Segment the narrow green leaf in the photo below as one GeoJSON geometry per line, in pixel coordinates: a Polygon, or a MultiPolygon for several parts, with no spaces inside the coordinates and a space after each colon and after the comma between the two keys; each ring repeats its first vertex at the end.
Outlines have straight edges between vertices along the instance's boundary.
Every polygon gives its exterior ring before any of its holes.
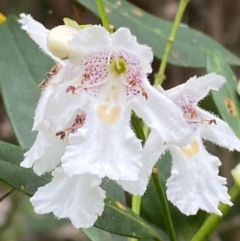
{"type": "Polygon", "coordinates": [[[126,241],[128,240],[127,237],[117,235],[113,234],[110,233],[95,227],[93,227],[86,229],[82,229],[82,230],[85,234],[85,235],[91,239],[91,241],[126,241]]]}
{"type": "Polygon", "coordinates": [[[29,196],[32,196],[36,191],[39,186],[42,186],[46,184],[50,180],[45,177],[38,177],[32,170],[23,168],[19,166],[19,164],[23,159],[23,150],[19,147],[9,144],[2,142],[0,142],[0,180],[1,180],[7,184],[29,196]]]}
{"type": "Polygon", "coordinates": [[[95,227],[92,227],[87,229],[83,228],[82,229],[82,230],[86,235],[88,237],[92,240],[90,241],[111,241],[111,234],[107,232],[95,227]]]}
{"type": "MultiPolygon", "coordinates": [[[[126,27],[130,28],[132,33],[136,35],[139,41],[144,44],[148,44],[153,50],[155,56],[161,59],[163,55],[165,46],[171,29],[172,23],[161,19],[149,14],[138,8],[134,5],[124,0],[103,0],[109,18],[111,22],[116,28],[121,27],[126,27]]],[[[205,55],[207,49],[218,49],[223,55],[226,62],[233,65],[240,65],[240,59],[235,56],[225,49],[218,43],[200,32],[189,28],[187,26],[181,25],[174,43],[169,60],[170,63],[180,66],[205,67],[206,65],[206,59],[205,55]]],[[[95,1],[83,0],[75,0],[78,2],[99,16],[95,1]]]]}
{"type": "MultiPolygon", "coordinates": [[[[105,207],[102,216],[100,216],[95,224],[96,227],[112,233],[124,236],[140,238],[154,238],[159,240],[158,235],[153,228],[144,221],[144,220],[134,213],[128,208],[124,206],[121,202],[117,201],[110,197],[105,198],[105,207]]],[[[1,180],[12,187],[24,193],[29,196],[32,196],[36,191],[38,187],[43,186],[51,180],[45,176],[38,177],[31,169],[26,169],[19,166],[19,164],[23,158],[23,150],[19,147],[9,144],[0,141],[0,180],[1,180]]]]}
{"type": "Polygon", "coordinates": [[[40,95],[40,90],[38,85],[45,77],[45,73],[53,66],[53,62],[41,52],[34,42],[27,36],[25,32],[21,30],[19,25],[14,17],[9,17],[4,23],[0,25],[0,70],[1,76],[0,81],[2,93],[6,110],[20,145],[25,149],[29,149],[35,139],[36,133],[31,132],[33,121],[34,111],[40,95]]]}
{"type": "Polygon", "coordinates": [[[102,216],[96,221],[95,226],[100,228],[109,232],[129,237],[142,238],[153,238],[157,239],[158,237],[156,232],[150,225],[131,210],[119,202],[109,197],[105,199],[105,210],[102,216]]]}
{"type": "Polygon", "coordinates": [[[224,120],[228,123],[235,132],[238,137],[240,137],[240,98],[237,92],[237,88],[238,82],[236,77],[230,67],[223,59],[221,54],[218,50],[207,51],[207,72],[209,73],[214,72],[221,75],[225,77],[227,81],[227,83],[221,87],[219,91],[212,91],[213,99],[217,107],[219,112],[224,120]]]}

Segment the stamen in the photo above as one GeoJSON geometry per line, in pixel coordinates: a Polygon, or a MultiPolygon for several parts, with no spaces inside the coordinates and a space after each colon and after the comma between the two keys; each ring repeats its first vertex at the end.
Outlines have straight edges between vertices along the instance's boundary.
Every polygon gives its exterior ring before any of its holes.
{"type": "Polygon", "coordinates": [[[56,133],[56,136],[60,136],[60,138],[61,140],[65,138],[66,133],[64,131],[60,131],[56,133]]]}
{"type": "Polygon", "coordinates": [[[105,79],[100,82],[90,84],[86,83],[82,84],[84,85],[75,86],[77,87],[73,86],[69,86],[66,90],[66,93],[72,91],[73,94],[77,94],[74,92],[78,89],[83,88],[90,88],[97,87],[106,83],[108,81],[105,79]]]}
{"type": "Polygon", "coordinates": [[[41,89],[45,89],[47,87],[47,83],[44,79],[39,85],[39,86],[41,89]]]}
{"type": "Polygon", "coordinates": [[[50,79],[59,72],[60,68],[60,65],[57,64],[55,65],[51,68],[49,72],[46,73],[47,77],[50,79]]]}
{"type": "Polygon", "coordinates": [[[116,64],[115,62],[117,70],[120,70],[121,68],[121,66],[120,66],[118,57],[115,53],[114,59],[115,57],[116,64]]]}
{"type": "Polygon", "coordinates": [[[205,121],[208,125],[209,123],[209,125],[215,123],[213,124],[217,124],[215,119],[206,120],[202,119],[198,120],[200,119],[187,119],[187,122],[190,123],[199,123],[203,124],[205,121]]]}
{"type": "Polygon", "coordinates": [[[85,113],[84,112],[79,115],[76,115],[76,117],[72,126],[68,128],[65,129],[65,130],[57,132],[56,135],[56,136],[60,136],[60,138],[61,140],[65,138],[65,136],[71,134],[69,133],[74,133],[76,130],[84,125],[86,117],[85,113]]]}
{"type": "Polygon", "coordinates": [[[143,98],[144,96],[146,100],[148,100],[148,96],[147,93],[144,88],[141,87],[142,94],[143,98]]]}
{"type": "Polygon", "coordinates": [[[66,93],[70,92],[71,90],[72,94],[77,94],[75,93],[76,89],[81,88],[78,86],[79,87],[70,86],[66,89],[66,93]]]}

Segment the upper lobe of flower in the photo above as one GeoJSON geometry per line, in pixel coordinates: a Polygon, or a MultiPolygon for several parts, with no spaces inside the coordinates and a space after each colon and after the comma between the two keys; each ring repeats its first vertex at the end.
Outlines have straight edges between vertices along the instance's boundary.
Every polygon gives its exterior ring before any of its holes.
{"type": "Polygon", "coordinates": [[[195,77],[189,79],[186,83],[171,89],[164,93],[177,104],[182,111],[184,117],[187,122],[191,128],[193,135],[209,140],[221,146],[226,147],[230,150],[236,150],[240,151],[240,140],[236,136],[227,123],[222,120],[216,116],[198,107],[198,102],[202,99],[208,94],[210,90],[217,90],[224,84],[226,80],[221,76],[214,73],[197,78],[195,77]]]}

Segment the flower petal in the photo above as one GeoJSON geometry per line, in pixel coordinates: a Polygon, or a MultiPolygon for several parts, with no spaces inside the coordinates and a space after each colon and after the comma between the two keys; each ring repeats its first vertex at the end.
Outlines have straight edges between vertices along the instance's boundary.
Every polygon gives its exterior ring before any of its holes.
{"type": "Polygon", "coordinates": [[[62,168],[57,168],[53,173],[53,180],[42,188],[41,186],[30,200],[34,207],[36,213],[43,214],[52,212],[59,218],[69,218],[74,226],[77,228],[87,228],[92,226],[97,219],[102,213],[104,208],[104,204],[103,201],[105,197],[105,192],[99,187],[101,179],[95,176],[88,174],[81,175],[75,176],[71,178],[66,175],[62,170],[62,168]]]}
{"type": "Polygon", "coordinates": [[[47,151],[47,149],[49,146],[49,142],[47,137],[44,132],[39,132],[35,141],[33,145],[29,151],[24,154],[24,161],[21,162],[20,166],[27,168],[28,168],[32,167],[36,160],[37,160],[43,157],[47,151]]]}
{"type": "Polygon", "coordinates": [[[104,49],[108,49],[110,48],[109,43],[110,38],[110,34],[104,27],[95,25],[96,26],[89,27],[80,31],[79,32],[68,44],[69,57],[72,62],[78,64],[82,61],[82,58],[86,53],[97,52],[102,48],[104,49]]]}
{"type": "Polygon", "coordinates": [[[142,118],[147,125],[153,130],[154,130],[158,133],[165,143],[169,143],[178,145],[182,146],[188,144],[190,140],[191,136],[190,130],[187,124],[183,118],[181,110],[169,99],[164,96],[164,95],[160,93],[150,85],[147,80],[145,84],[145,89],[148,95],[148,99],[142,98],[135,99],[132,103],[132,108],[138,116],[142,118]]]}
{"type": "Polygon", "coordinates": [[[117,183],[126,191],[132,194],[137,195],[143,195],[146,191],[149,180],[149,176],[151,175],[153,167],[165,150],[165,147],[161,139],[158,134],[154,131],[152,131],[149,136],[143,149],[142,156],[143,154],[142,161],[142,166],[140,167],[139,176],[138,174],[139,178],[137,181],[132,181],[118,180],[117,183]]]}
{"type": "Polygon", "coordinates": [[[240,139],[238,138],[237,137],[228,124],[221,119],[210,113],[199,108],[198,107],[198,112],[203,120],[214,120],[216,123],[201,125],[201,130],[200,128],[201,136],[202,138],[210,141],[217,144],[218,145],[227,148],[232,151],[235,150],[240,151],[240,139]]]}
{"type": "Polygon", "coordinates": [[[195,76],[189,79],[186,83],[179,86],[177,86],[169,90],[165,91],[165,94],[171,99],[175,102],[177,100],[184,97],[183,96],[189,100],[187,101],[192,102],[196,103],[202,99],[208,94],[210,90],[218,90],[226,81],[224,77],[216,74],[212,73],[198,78],[195,76]]]}
{"type": "Polygon", "coordinates": [[[141,67],[142,65],[143,70],[142,70],[144,74],[152,72],[151,63],[153,59],[153,54],[151,48],[145,45],[140,44],[137,42],[137,38],[131,34],[130,30],[127,28],[120,28],[115,32],[111,35],[112,41],[112,45],[117,52],[118,48],[120,50],[124,50],[130,53],[134,56],[137,56],[137,60],[138,58],[140,62],[141,67]]]}
{"type": "Polygon", "coordinates": [[[174,146],[169,147],[173,160],[173,164],[171,173],[171,177],[167,181],[167,198],[184,213],[187,215],[191,215],[196,214],[199,209],[201,209],[211,213],[222,214],[218,208],[220,202],[230,205],[233,205],[230,201],[230,197],[227,192],[227,188],[223,185],[227,183],[225,178],[218,176],[218,167],[221,163],[218,158],[208,153],[202,143],[201,139],[194,139],[189,146],[181,148],[174,146]]]}
{"type": "Polygon", "coordinates": [[[18,21],[22,26],[21,25],[21,29],[25,30],[30,37],[37,43],[44,53],[45,53],[54,60],[59,63],[64,63],[62,60],[56,57],[48,50],[47,45],[47,38],[49,31],[49,30],[45,28],[42,24],[34,20],[31,15],[23,13],[21,15],[20,13],[20,18],[18,21]]]}
{"type": "Polygon", "coordinates": [[[64,140],[60,140],[60,139],[61,138],[53,136],[55,137],[52,137],[51,143],[45,155],[40,159],[36,160],[33,166],[33,168],[34,172],[38,175],[41,175],[47,172],[49,172],[53,170],[60,162],[61,158],[63,155],[68,144],[68,141],[66,137],[64,140]]]}
{"type": "Polygon", "coordinates": [[[100,120],[96,115],[97,112],[89,111],[85,114],[87,116],[85,125],[75,133],[70,136],[70,144],[67,148],[62,160],[62,164],[64,171],[70,175],[70,176],[80,174],[89,173],[103,177],[108,177],[113,180],[136,180],[141,160],[141,145],[140,140],[137,139],[129,126],[130,112],[129,110],[120,114],[120,116],[115,123],[107,123],[114,120],[108,118],[108,113],[103,110],[101,110],[103,115],[107,116],[104,124],[104,119],[100,120]]]}
{"type": "Polygon", "coordinates": [[[45,133],[40,131],[35,142],[30,150],[24,154],[25,158],[23,162],[20,164],[23,168],[24,167],[28,168],[33,166],[33,169],[36,174],[41,175],[54,169],[60,162],[62,156],[68,143],[67,139],[61,140],[53,134],[49,133],[45,133]]]}
{"type": "Polygon", "coordinates": [[[58,69],[56,74],[52,76],[42,94],[37,106],[35,114],[34,121],[33,130],[42,130],[44,131],[50,128],[50,125],[54,125],[56,130],[60,130],[66,127],[66,120],[69,121],[73,115],[72,112],[75,112],[78,107],[74,108],[73,103],[68,102],[74,102],[76,107],[76,99],[78,96],[67,93],[66,92],[67,87],[70,85],[71,81],[68,81],[77,76],[78,67],[66,61],[66,65],[62,66],[54,66],[58,69]],[[60,127],[57,127],[56,120],[59,124],[60,122],[58,113],[65,115],[65,123],[64,121],[65,126],[61,125],[64,123],[61,123],[60,127]],[[66,113],[67,111],[71,111],[71,113],[66,113]],[[73,108],[66,108],[70,106],[73,108]],[[49,108],[51,112],[49,115],[49,108]],[[70,117],[69,120],[66,116],[70,117]],[[63,82],[67,82],[63,84],[63,82]]]}
{"type": "Polygon", "coordinates": [[[47,126],[51,126],[51,131],[55,132],[62,131],[72,125],[73,121],[77,114],[82,113],[81,109],[86,105],[87,99],[84,94],[85,93],[79,92],[75,94],[69,92],[67,93],[66,91],[69,86],[74,86],[77,78],[72,81],[67,81],[60,84],[48,98],[48,103],[45,107],[44,112],[44,118],[43,123],[47,126]]]}

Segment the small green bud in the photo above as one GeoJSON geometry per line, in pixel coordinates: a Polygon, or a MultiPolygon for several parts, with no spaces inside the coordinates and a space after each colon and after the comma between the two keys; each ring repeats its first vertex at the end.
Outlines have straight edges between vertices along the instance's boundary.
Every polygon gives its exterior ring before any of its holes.
{"type": "Polygon", "coordinates": [[[76,21],[69,18],[64,18],[63,21],[65,25],[76,29],[79,30],[81,30],[92,26],[92,24],[83,25],[79,25],[76,21]]]}
{"type": "Polygon", "coordinates": [[[239,80],[237,87],[237,91],[240,96],[240,82],[239,80]]]}
{"type": "Polygon", "coordinates": [[[231,173],[236,184],[240,187],[240,163],[233,169],[232,169],[231,173]]]}

